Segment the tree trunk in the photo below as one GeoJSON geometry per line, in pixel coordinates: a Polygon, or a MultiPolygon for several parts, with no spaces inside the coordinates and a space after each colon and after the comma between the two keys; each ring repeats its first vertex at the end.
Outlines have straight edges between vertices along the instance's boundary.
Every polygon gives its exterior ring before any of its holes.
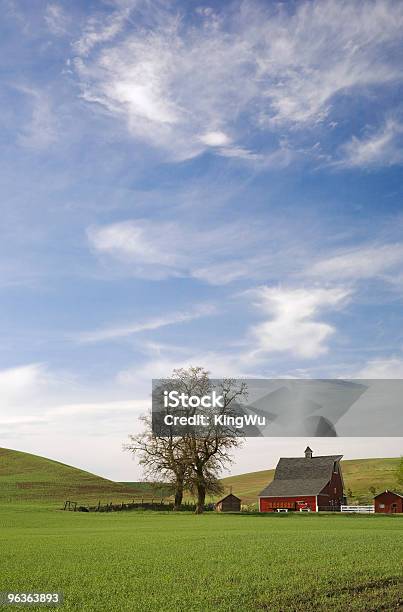
{"type": "Polygon", "coordinates": [[[174,511],[177,511],[181,509],[182,502],[183,498],[183,483],[177,483],[175,492],[174,511]]]}
{"type": "Polygon", "coordinates": [[[199,484],[197,487],[198,498],[195,513],[198,514],[202,514],[204,510],[205,501],[206,493],[206,489],[204,485],[199,484]]]}

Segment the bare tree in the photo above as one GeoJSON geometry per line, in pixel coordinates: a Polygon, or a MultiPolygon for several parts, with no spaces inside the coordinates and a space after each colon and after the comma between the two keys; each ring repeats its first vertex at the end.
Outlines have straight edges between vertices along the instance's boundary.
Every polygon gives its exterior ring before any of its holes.
{"type": "Polygon", "coordinates": [[[174,493],[174,510],[179,510],[182,503],[185,485],[186,473],[188,470],[188,463],[185,454],[187,452],[182,438],[166,435],[161,437],[153,434],[151,415],[140,417],[144,424],[144,429],[140,434],[129,436],[130,440],[129,444],[125,445],[125,449],[139,456],[139,462],[143,467],[146,478],[153,481],[163,482],[172,486],[174,493]]]}
{"type": "Polygon", "coordinates": [[[207,371],[199,367],[194,367],[187,369],[174,370],[173,377],[186,395],[195,395],[201,397],[211,394],[214,387],[222,398],[222,403],[218,408],[198,409],[199,414],[204,414],[209,424],[202,427],[190,429],[183,438],[186,449],[185,455],[189,465],[187,476],[188,487],[197,494],[196,514],[203,513],[207,493],[219,493],[222,489],[219,481],[219,477],[223,469],[232,461],[231,451],[242,444],[241,432],[232,424],[228,422],[227,417],[235,417],[236,403],[247,396],[247,388],[245,383],[240,383],[233,379],[225,379],[215,386],[210,379],[207,371]],[[217,423],[214,417],[216,416],[221,418],[217,423]]]}
{"type": "Polygon", "coordinates": [[[215,421],[215,416],[222,418],[235,415],[236,403],[247,395],[246,384],[232,379],[224,379],[217,385],[213,385],[206,370],[200,367],[174,370],[171,377],[163,380],[153,391],[153,406],[159,409],[153,413],[154,423],[151,416],[142,417],[145,428],[141,434],[129,437],[131,441],[125,448],[138,455],[147,477],[156,480],[164,479],[173,485],[175,493],[175,509],[180,509],[185,488],[197,495],[196,514],[204,511],[205,500],[208,493],[214,494],[223,491],[219,479],[222,470],[231,462],[231,451],[242,443],[241,432],[232,424],[225,421],[215,421]],[[201,398],[210,395],[214,389],[222,398],[220,406],[216,408],[197,408],[181,405],[177,414],[191,416],[197,414],[204,416],[209,425],[194,426],[179,430],[174,426],[164,424],[163,416],[176,411],[164,406],[164,394],[174,391],[185,396],[201,398]]]}

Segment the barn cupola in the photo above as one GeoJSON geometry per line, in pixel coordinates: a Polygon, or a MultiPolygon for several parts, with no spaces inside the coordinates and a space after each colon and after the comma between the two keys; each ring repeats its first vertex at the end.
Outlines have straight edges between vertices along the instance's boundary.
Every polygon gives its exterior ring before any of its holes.
{"type": "Polygon", "coordinates": [[[305,458],[312,458],[313,454],[313,453],[312,449],[308,446],[307,447],[305,450],[305,458]]]}

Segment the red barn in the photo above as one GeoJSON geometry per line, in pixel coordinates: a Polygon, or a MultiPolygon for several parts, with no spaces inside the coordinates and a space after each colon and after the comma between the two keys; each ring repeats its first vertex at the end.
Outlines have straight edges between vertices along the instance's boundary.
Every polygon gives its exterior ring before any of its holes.
{"type": "Polygon", "coordinates": [[[217,512],[237,512],[241,510],[241,499],[232,494],[232,492],[220,500],[216,503],[215,508],[217,512]]]}
{"type": "Polygon", "coordinates": [[[403,513],[403,496],[397,493],[386,490],[379,494],[374,497],[374,509],[375,513],[403,513]]]}
{"type": "Polygon", "coordinates": [[[305,451],[305,457],[289,458],[281,458],[277,465],[273,481],[259,494],[259,512],[292,511],[339,511],[341,505],[345,502],[343,481],[341,472],[340,461],[343,455],[329,456],[320,456],[314,457],[311,449],[307,447],[305,451]]]}

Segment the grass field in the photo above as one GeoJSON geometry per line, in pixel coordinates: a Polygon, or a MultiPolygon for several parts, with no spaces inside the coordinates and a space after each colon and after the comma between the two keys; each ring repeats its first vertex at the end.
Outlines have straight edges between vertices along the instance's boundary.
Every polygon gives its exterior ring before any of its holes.
{"type": "Polygon", "coordinates": [[[353,610],[364,612],[402,609],[401,561],[403,552],[403,518],[399,516],[291,515],[202,515],[132,511],[127,513],[91,514],[61,512],[38,505],[25,506],[0,506],[1,548],[0,591],[63,591],[65,599],[62,610],[101,612],[148,611],[221,611],[320,612],[353,610]]]}
{"type": "MultiPolygon", "coordinates": [[[[187,513],[136,511],[113,513],[76,513],[59,511],[63,500],[70,497],[84,504],[99,500],[115,501],[156,495],[150,486],[143,483],[116,483],[48,459],[0,448],[0,591],[63,592],[66,599],[61,610],[101,612],[149,611],[182,612],[236,611],[305,612],[403,610],[402,592],[403,516],[300,515],[225,515],[210,513],[200,516],[187,513]]],[[[384,489],[393,479],[396,459],[345,461],[343,467],[347,483],[355,491],[363,491],[373,483],[384,489]]],[[[257,492],[271,479],[268,471],[227,478],[224,482],[245,500],[255,500],[257,492]]]]}

